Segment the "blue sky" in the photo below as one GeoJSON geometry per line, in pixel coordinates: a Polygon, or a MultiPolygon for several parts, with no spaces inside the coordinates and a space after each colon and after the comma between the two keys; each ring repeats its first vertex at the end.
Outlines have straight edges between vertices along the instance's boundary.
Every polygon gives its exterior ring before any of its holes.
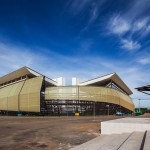
{"type": "MultiPolygon", "coordinates": [[[[134,88],[146,84],[150,84],[149,73],[150,75],[150,0],[87,0],[12,0],[0,0],[0,76],[4,75],[9,72],[24,66],[30,67],[46,75],[51,78],[54,78],[62,76],[67,78],[67,83],[71,83],[71,77],[77,77],[84,80],[103,75],[112,72],[116,72],[135,93],[131,96],[134,98],[147,98],[145,95],[135,91],[134,88]]],[[[150,106],[150,101],[142,101],[142,107],[150,106]]],[[[137,102],[134,99],[136,106],[137,102]]]]}

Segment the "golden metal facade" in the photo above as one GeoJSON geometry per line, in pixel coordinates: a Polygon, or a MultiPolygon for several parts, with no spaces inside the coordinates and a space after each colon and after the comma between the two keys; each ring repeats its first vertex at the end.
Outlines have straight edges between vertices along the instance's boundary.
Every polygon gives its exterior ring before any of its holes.
{"type": "Polygon", "coordinates": [[[40,112],[40,93],[43,80],[43,77],[41,76],[34,78],[23,81],[7,86],[0,89],[0,110],[17,111],[23,111],[36,112],[40,112]]]}
{"type": "MultiPolygon", "coordinates": [[[[65,87],[47,87],[45,90],[45,100],[51,100],[49,99],[58,100],[56,99],[63,100],[78,100],[93,101],[111,103],[115,104],[120,105],[132,111],[134,110],[134,105],[129,96],[122,93],[116,90],[109,88],[102,87],[84,86],[67,86],[65,87]]],[[[0,89],[0,110],[17,111],[19,111],[40,112],[40,93],[42,85],[43,80],[43,76],[39,76],[39,77],[34,78],[23,81],[4,87],[0,89]]]]}
{"type": "Polygon", "coordinates": [[[122,93],[116,90],[109,88],[102,87],[84,86],[74,86],[72,87],[50,87],[46,88],[45,95],[45,100],[53,99],[58,100],[56,99],[63,100],[78,100],[93,101],[102,102],[111,103],[115,104],[120,105],[132,111],[134,110],[134,105],[130,97],[129,96],[122,93]]]}
{"type": "Polygon", "coordinates": [[[19,94],[21,90],[22,86],[23,88],[24,81],[18,83],[11,85],[10,84],[11,88],[8,98],[8,110],[13,111],[18,111],[19,110],[18,107],[19,105],[18,100],[19,94]]]}
{"type": "Polygon", "coordinates": [[[24,85],[21,91],[19,96],[20,104],[20,111],[25,111],[36,112],[40,112],[40,93],[43,80],[43,77],[40,76],[40,77],[33,78],[25,81],[24,85]]]}
{"type": "Polygon", "coordinates": [[[7,110],[8,108],[8,97],[11,90],[12,86],[7,86],[7,87],[0,89],[0,110],[7,110]]]}

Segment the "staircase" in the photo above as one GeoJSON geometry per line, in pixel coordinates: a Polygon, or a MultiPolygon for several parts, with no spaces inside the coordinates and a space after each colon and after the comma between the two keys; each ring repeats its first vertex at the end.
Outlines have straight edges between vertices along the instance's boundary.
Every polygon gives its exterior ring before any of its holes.
{"type": "Polygon", "coordinates": [[[98,137],[83,144],[75,147],[69,150],[150,150],[150,131],[146,131],[144,132],[135,132],[129,133],[117,134],[105,135],[101,135],[98,137]]]}

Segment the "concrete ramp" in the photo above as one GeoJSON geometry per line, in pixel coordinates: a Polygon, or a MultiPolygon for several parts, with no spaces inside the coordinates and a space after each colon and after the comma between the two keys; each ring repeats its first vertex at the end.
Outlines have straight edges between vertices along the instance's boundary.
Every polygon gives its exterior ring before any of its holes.
{"type": "Polygon", "coordinates": [[[120,150],[141,150],[142,146],[143,148],[143,143],[142,143],[144,139],[145,132],[133,132],[129,138],[117,149],[120,150]]]}
{"type": "Polygon", "coordinates": [[[83,144],[72,149],[70,150],[92,150],[90,149],[95,150],[101,150],[99,149],[108,150],[115,150],[131,135],[129,134],[124,134],[120,135],[114,134],[116,135],[107,136],[109,135],[101,135],[98,137],[94,139],[83,144]]]}
{"type": "Polygon", "coordinates": [[[150,119],[148,118],[120,118],[122,119],[118,119],[107,121],[101,122],[101,134],[116,134],[127,133],[131,133],[135,131],[139,132],[143,132],[147,130],[150,130],[150,119]]]}
{"type": "Polygon", "coordinates": [[[143,148],[144,146],[143,150],[150,150],[150,131],[147,131],[146,135],[145,136],[145,140],[144,145],[143,148]]]}
{"type": "Polygon", "coordinates": [[[150,144],[149,140],[150,135],[149,134],[150,132],[146,132],[147,131],[143,132],[137,132],[127,133],[119,134],[105,135],[101,135],[98,137],[92,140],[80,145],[73,148],[70,150],[150,150],[150,144]]]}

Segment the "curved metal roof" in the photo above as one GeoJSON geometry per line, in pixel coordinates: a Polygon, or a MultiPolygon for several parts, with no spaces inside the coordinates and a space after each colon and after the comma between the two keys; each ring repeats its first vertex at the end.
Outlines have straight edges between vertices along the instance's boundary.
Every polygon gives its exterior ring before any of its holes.
{"type": "Polygon", "coordinates": [[[139,91],[150,91],[150,85],[146,85],[144,86],[143,86],[135,88],[136,89],[139,91]]]}
{"type": "MultiPolygon", "coordinates": [[[[23,67],[17,70],[5,75],[5,76],[0,77],[0,84],[2,84],[16,79],[24,76],[29,76],[27,77],[31,78],[39,76],[45,76],[41,74],[28,67],[24,66],[26,67],[23,67]]],[[[57,84],[57,82],[47,77],[45,77],[45,82],[46,80],[47,84],[51,84],[56,86],[57,84]]]]}
{"type": "Polygon", "coordinates": [[[145,86],[134,88],[136,89],[140,92],[145,93],[145,94],[150,95],[150,85],[145,85],[145,86]]]}
{"type": "Polygon", "coordinates": [[[90,85],[99,86],[103,86],[112,81],[119,87],[129,95],[133,94],[132,92],[128,87],[119,76],[115,73],[111,73],[111,74],[106,75],[96,78],[86,81],[80,83],[79,85],[82,86],[90,85]]]}
{"type": "MultiPolygon", "coordinates": [[[[29,76],[27,77],[31,78],[39,76],[44,76],[45,78],[46,84],[48,85],[52,85],[57,86],[57,82],[47,77],[46,77],[43,75],[30,68],[25,66],[26,67],[23,67],[6,75],[1,77],[0,80],[0,85],[4,84],[22,77],[25,76],[29,76]]],[[[112,81],[120,88],[126,93],[131,96],[132,92],[128,87],[121,79],[116,73],[112,73],[107,75],[106,75],[93,79],[83,82],[80,83],[79,86],[84,86],[88,85],[97,86],[104,86],[110,82],[111,81],[112,81]]]]}

